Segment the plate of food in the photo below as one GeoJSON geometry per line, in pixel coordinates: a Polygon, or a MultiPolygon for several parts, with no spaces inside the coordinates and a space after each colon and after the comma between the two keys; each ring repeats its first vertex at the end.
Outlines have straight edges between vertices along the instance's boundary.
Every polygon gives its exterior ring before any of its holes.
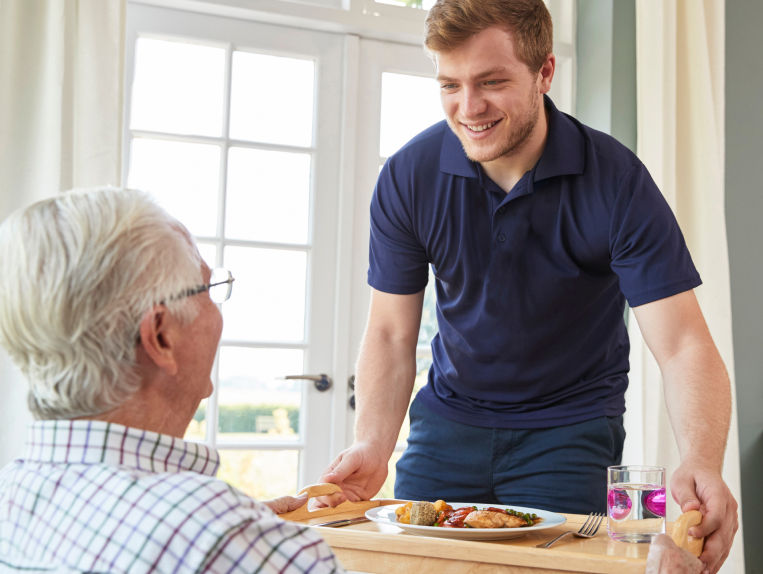
{"type": "Polygon", "coordinates": [[[434,503],[424,501],[395,504],[376,507],[368,510],[365,514],[368,519],[376,523],[396,526],[411,534],[471,540],[488,540],[507,539],[522,536],[529,532],[547,529],[564,524],[566,520],[564,516],[550,511],[518,506],[479,504],[438,500],[434,503]]]}

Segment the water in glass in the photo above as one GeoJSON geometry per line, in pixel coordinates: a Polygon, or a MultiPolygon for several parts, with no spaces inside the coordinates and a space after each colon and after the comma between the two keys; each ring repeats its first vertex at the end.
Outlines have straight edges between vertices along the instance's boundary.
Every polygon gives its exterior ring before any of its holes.
{"type": "Polygon", "coordinates": [[[615,540],[630,542],[650,542],[653,536],[665,532],[665,514],[666,493],[663,467],[625,467],[610,467],[609,474],[607,500],[609,536],[615,540]]]}

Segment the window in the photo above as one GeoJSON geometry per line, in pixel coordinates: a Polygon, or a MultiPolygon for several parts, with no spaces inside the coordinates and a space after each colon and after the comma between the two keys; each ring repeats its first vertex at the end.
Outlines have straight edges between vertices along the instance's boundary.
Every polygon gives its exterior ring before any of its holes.
{"type": "Polygon", "coordinates": [[[222,456],[221,477],[261,499],[296,491],[300,485],[315,479],[331,453],[330,430],[319,415],[331,411],[333,397],[309,379],[289,379],[285,377],[335,372],[332,363],[334,296],[339,156],[335,135],[341,119],[337,77],[341,69],[341,39],[336,36],[143,6],[130,6],[128,20],[131,50],[127,134],[127,186],[148,190],[191,230],[209,266],[227,266],[237,278],[234,296],[222,307],[224,326],[213,378],[215,393],[199,407],[187,437],[217,446],[222,456]],[[307,437],[316,445],[306,449],[307,437]]]}
{"type": "MultiPolygon", "coordinates": [[[[236,9],[237,18],[225,17],[232,0],[207,0],[188,4],[204,13],[150,6],[150,0],[128,3],[127,83],[124,178],[127,185],[152,191],[166,208],[188,226],[209,265],[229,267],[237,279],[233,297],[223,306],[224,330],[213,374],[214,394],[200,406],[187,436],[219,448],[222,456],[221,477],[259,499],[280,496],[316,481],[332,458],[352,441],[353,416],[348,385],[365,323],[368,302],[367,269],[368,205],[378,171],[386,158],[421,129],[443,118],[432,65],[422,49],[420,35],[427,2],[352,0],[349,4],[330,0],[312,0],[306,3],[265,2],[266,9],[236,9]],[[313,379],[323,374],[334,383],[325,391],[313,379]]],[[[572,13],[568,2],[560,2],[556,16],[558,67],[552,96],[563,110],[572,105],[572,13]]],[[[430,360],[429,342],[436,331],[434,291],[429,282],[419,342],[417,389],[425,383],[430,360]]],[[[404,448],[407,421],[397,450],[404,448]]],[[[391,479],[382,494],[391,495],[391,479]]]]}

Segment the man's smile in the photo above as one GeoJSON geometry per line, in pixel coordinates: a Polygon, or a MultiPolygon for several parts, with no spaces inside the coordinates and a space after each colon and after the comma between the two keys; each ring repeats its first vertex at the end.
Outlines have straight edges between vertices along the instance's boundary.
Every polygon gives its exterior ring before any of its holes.
{"type": "Polygon", "coordinates": [[[470,125],[461,123],[469,131],[475,133],[480,133],[485,131],[491,128],[501,120],[497,120],[489,122],[480,124],[470,125]]]}

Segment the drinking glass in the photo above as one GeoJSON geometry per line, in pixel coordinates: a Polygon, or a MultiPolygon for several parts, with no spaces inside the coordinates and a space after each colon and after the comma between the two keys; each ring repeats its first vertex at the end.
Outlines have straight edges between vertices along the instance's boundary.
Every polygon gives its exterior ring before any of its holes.
{"type": "Polygon", "coordinates": [[[660,466],[645,466],[624,465],[607,467],[608,487],[607,499],[608,519],[608,535],[614,540],[629,542],[650,542],[652,537],[665,532],[665,505],[666,499],[665,476],[665,468],[660,466]]]}

